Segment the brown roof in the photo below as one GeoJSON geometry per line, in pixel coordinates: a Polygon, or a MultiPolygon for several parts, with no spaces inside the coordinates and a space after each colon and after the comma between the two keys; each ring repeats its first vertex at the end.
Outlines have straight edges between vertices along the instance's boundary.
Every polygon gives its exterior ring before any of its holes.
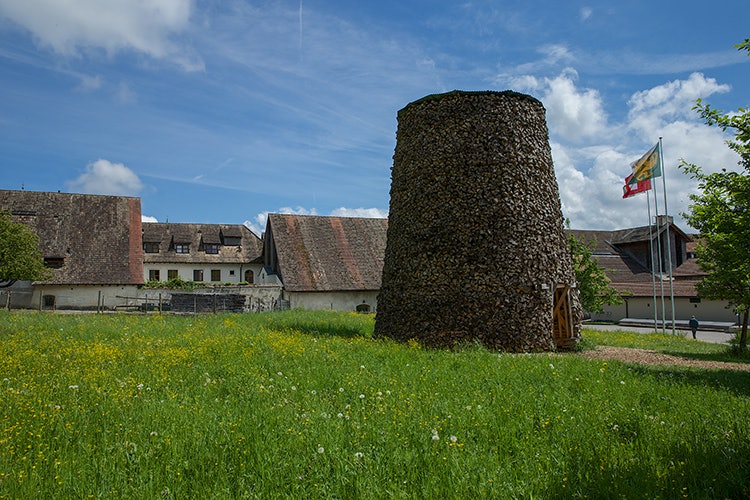
{"type": "MultiPolygon", "coordinates": [[[[632,252],[633,244],[648,242],[650,236],[648,226],[642,227],[608,231],[584,230],[569,230],[570,233],[588,242],[595,241],[594,250],[594,257],[598,260],[600,267],[604,268],[612,286],[620,292],[629,292],[635,296],[648,297],[653,295],[654,283],[650,270],[634,258],[632,252]]],[[[698,295],[695,286],[705,273],[701,271],[695,259],[687,259],[673,270],[673,294],[678,297],[694,297],[698,295]]],[[[672,224],[669,229],[679,236],[678,240],[688,245],[692,244],[693,237],[682,232],[672,224]]],[[[661,283],[657,278],[656,283],[657,294],[661,293],[661,283]]],[[[665,290],[669,290],[669,281],[664,281],[665,290]]],[[[654,232],[651,237],[656,237],[654,232]]]]}
{"type": "Polygon", "coordinates": [[[214,224],[168,223],[155,223],[143,222],[143,243],[159,243],[159,253],[144,253],[144,263],[243,263],[260,262],[262,254],[262,241],[244,225],[214,224]],[[184,254],[175,252],[175,244],[189,244],[189,253],[184,254]],[[205,245],[218,245],[218,254],[205,253],[205,245]]]}
{"type": "Polygon", "coordinates": [[[376,290],[380,288],[388,222],[383,219],[334,217],[269,214],[265,237],[270,240],[266,250],[274,255],[266,255],[266,263],[280,274],[284,287],[290,291],[331,291],[376,290]]]}
{"type": "Polygon", "coordinates": [[[63,266],[53,270],[53,278],[45,283],[60,284],[139,284],[143,282],[141,236],[141,212],[140,199],[131,197],[43,192],[0,190],[0,209],[10,211],[15,220],[25,223],[37,233],[43,258],[59,260],[63,266]]]}

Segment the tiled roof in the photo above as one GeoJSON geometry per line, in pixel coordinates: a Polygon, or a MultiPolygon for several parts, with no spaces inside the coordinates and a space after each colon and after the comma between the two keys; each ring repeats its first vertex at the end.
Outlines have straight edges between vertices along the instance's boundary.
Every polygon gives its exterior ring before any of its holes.
{"type": "Polygon", "coordinates": [[[0,190],[0,209],[10,211],[14,219],[30,226],[38,234],[43,258],[61,259],[62,267],[53,271],[53,279],[45,283],[78,285],[131,284],[143,283],[141,236],[141,212],[140,199],[131,197],[43,192],[0,190]]]}
{"type": "MultiPolygon", "coordinates": [[[[354,218],[269,214],[265,237],[272,238],[272,244],[268,246],[276,262],[275,271],[279,273],[286,289],[290,291],[331,291],[376,290],[380,288],[386,241],[387,219],[354,218]]],[[[267,263],[272,256],[266,256],[267,263]]]]}
{"type": "Polygon", "coordinates": [[[157,223],[143,222],[143,243],[159,243],[159,253],[144,253],[144,263],[151,263],[238,263],[260,262],[262,255],[262,242],[255,234],[243,225],[214,224],[170,223],[157,223]],[[189,244],[189,253],[175,253],[176,244],[189,244]],[[218,253],[206,253],[205,245],[218,245],[218,253]],[[229,241],[228,238],[232,238],[237,241],[229,241]]]}
{"type": "MultiPolygon", "coordinates": [[[[636,296],[643,296],[648,297],[653,295],[654,282],[650,270],[634,259],[630,253],[622,250],[620,246],[631,245],[635,243],[648,242],[649,237],[648,226],[643,227],[611,231],[579,230],[569,230],[571,234],[583,239],[587,242],[596,241],[594,248],[594,257],[598,260],[600,267],[605,269],[612,286],[619,291],[628,292],[636,296]]],[[[705,273],[701,271],[695,259],[688,259],[672,271],[673,281],[673,293],[679,297],[693,297],[697,296],[695,285],[705,273]]],[[[674,230],[687,245],[691,244],[693,238],[678,230],[673,224],[669,230],[674,230]]],[[[661,283],[657,278],[656,282],[657,294],[661,293],[661,283]]],[[[669,291],[669,281],[664,281],[665,290],[669,291]]]]}

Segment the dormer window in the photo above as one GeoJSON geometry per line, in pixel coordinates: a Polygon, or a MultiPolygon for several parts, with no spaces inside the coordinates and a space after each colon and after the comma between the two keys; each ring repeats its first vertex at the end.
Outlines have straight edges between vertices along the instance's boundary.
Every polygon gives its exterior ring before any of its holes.
{"type": "Polygon", "coordinates": [[[143,246],[145,254],[146,253],[159,253],[159,243],[157,242],[144,242],[143,246]]]}
{"type": "Polygon", "coordinates": [[[206,254],[218,254],[219,252],[219,245],[217,244],[206,244],[205,243],[204,248],[206,254]]]}
{"type": "Polygon", "coordinates": [[[178,254],[189,254],[189,244],[187,243],[178,243],[176,244],[175,245],[175,252],[178,254]]]}
{"type": "Polygon", "coordinates": [[[46,268],[53,269],[61,269],[64,264],[64,259],[59,257],[49,257],[44,259],[44,264],[46,268]]]}

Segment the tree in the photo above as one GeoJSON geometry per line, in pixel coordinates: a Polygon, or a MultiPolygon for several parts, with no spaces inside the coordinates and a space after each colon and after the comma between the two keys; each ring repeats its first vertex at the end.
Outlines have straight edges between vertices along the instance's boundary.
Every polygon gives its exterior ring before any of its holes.
{"type": "Polygon", "coordinates": [[[44,266],[44,261],[38,243],[38,238],[36,234],[22,223],[14,223],[7,212],[0,212],[0,286],[8,287],[18,280],[42,280],[51,278],[51,271],[44,266]]]}
{"type": "Polygon", "coordinates": [[[576,276],[581,304],[584,311],[592,313],[598,313],[603,312],[603,305],[621,305],[623,301],[617,290],[613,288],[604,268],[600,267],[597,260],[593,256],[594,242],[586,243],[583,237],[579,238],[569,233],[568,242],[573,258],[574,269],[576,276]]]}
{"type": "MultiPolygon", "coordinates": [[[[680,168],[698,182],[700,193],[690,195],[691,203],[688,213],[683,214],[690,225],[699,231],[700,239],[696,249],[698,264],[707,274],[697,285],[698,292],[707,298],[729,301],[743,317],[739,343],[740,349],[744,351],[747,346],[748,316],[750,312],[750,108],[739,108],[738,112],[726,113],[712,108],[699,99],[694,108],[709,126],[717,126],[725,132],[731,131],[735,139],[726,141],[727,145],[740,156],[741,172],[724,170],[714,173],[705,173],[701,167],[681,160],[680,168]]],[[[746,39],[743,43],[736,45],[737,49],[750,52],[750,39],[746,39]]]]}

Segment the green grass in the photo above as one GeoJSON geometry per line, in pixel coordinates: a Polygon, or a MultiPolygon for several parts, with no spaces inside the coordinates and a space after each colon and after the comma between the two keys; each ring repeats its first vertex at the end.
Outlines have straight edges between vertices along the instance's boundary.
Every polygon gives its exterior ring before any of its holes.
{"type": "MultiPolygon", "coordinates": [[[[203,316],[116,315],[67,315],[0,312],[0,498],[737,498],[750,496],[750,373],[642,366],[582,359],[577,354],[502,354],[475,347],[446,352],[372,339],[373,316],[340,313],[291,311],[280,313],[203,316]]],[[[586,343],[639,346],[687,356],[728,356],[722,347],[682,338],[585,331],[586,343]]]]}

